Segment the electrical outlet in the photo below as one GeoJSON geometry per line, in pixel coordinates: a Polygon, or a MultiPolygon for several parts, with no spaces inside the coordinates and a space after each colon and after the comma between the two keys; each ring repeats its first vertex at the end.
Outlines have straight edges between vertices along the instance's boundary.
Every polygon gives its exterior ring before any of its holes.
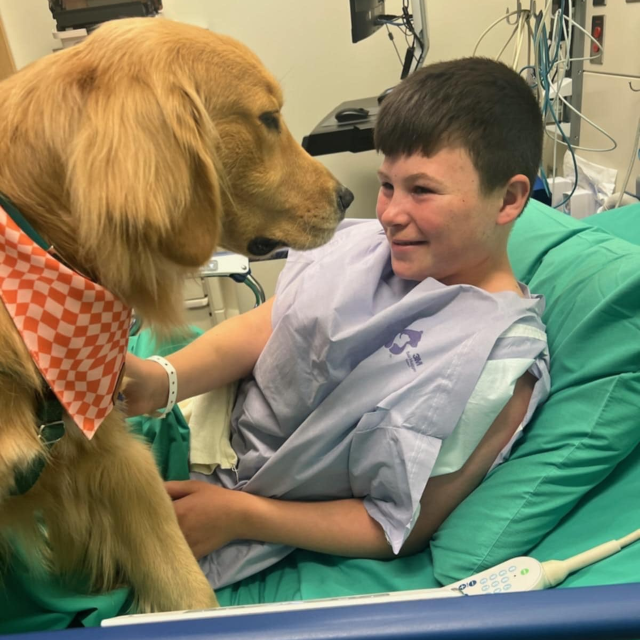
{"type": "Polygon", "coordinates": [[[590,54],[592,58],[590,64],[603,65],[603,50],[605,23],[605,15],[592,15],[591,30],[591,36],[600,44],[596,44],[590,40],[590,54]]]}

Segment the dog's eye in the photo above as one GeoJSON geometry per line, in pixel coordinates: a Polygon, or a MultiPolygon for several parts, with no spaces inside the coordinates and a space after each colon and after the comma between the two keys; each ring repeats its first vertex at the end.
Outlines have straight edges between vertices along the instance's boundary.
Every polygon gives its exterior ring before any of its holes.
{"type": "Polygon", "coordinates": [[[259,117],[260,120],[267,128],[280,133],[280,122],[278,117],[277,112],[264,112],[259,117]]]}

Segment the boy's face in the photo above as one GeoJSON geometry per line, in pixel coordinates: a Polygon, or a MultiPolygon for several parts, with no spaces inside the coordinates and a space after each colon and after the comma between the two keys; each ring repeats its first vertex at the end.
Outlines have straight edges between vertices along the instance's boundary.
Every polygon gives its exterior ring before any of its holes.
{"type": "Polygon", "coordinates": [[[497,219],[504,198],[501,192],[487,196],[481,193],[479,176],[467,152],[457,148],[445,148],[428,158],[418,154],[410,156],[386,157],[378,173],[381,184],[376,211],[390,244],[393,271],[400,278],[419,281],[431,276],[444,284],[472,284],[477,285],[503,264],[506,257],[506,234],[497,219]]]}

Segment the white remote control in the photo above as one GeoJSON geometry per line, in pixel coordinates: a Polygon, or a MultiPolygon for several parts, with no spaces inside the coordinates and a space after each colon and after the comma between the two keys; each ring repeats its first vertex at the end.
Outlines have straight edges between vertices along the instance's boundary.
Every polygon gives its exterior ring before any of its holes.
{"type": "Polygon", "coordinates": [[[546,585],[546,581],[542,563],[532,558],[526,557],[517,557],[489,569],[447,586],[451,589],[458,589],[466,595],[478,595],[498,593],[530,591],[544,589],[546,585]]]}
{"type": "Polygon", "coordinates": [[[551,560],[542,563],[532,558],[526,557],[517,557],[450,585],[446,589],[458,589],[466,595],[477,595],[497,593],[531,591],[549,588],[561,583],[569,574],[612,555],[618,552],[623,548],[640,539],[640,529],[618,540],[612,540],[563,561],[551,560]]]}

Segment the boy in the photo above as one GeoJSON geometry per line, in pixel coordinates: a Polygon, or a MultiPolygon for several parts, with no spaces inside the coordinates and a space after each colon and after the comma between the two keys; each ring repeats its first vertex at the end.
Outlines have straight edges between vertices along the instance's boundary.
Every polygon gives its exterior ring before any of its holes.
{"type": "MultiPolygon", "coordinates": [[[[167,484],[182,530],[214,587],[223,586],[267,567],[297,547],[343,556],[384,558],[421,551],[446,517],[506,455],[535,409],[549,392],[548,355],[542,321],[543,301],[517,282],[507,258],[508,232],[528,200],[541,158],[542,122],[537,102],[524,81],[505,65],[486,59],[470,58],[427,66],[400,84],[383,102],[376,129],[376,147],[383,153],[376,221],[346,224],[328,245],[307,253],[290,253],[274,298],[253,311],[221,324],[169,359],[177,371],[179,400],[243,378],[232,421],[232,445],[238,457],[238,468],[187,482],[167,484]]],[[[127,369],[134,382],[126,389],[130,414],[149,412],[167,403],[167,379],[160,366],[131,358],[127,369]]]]}

